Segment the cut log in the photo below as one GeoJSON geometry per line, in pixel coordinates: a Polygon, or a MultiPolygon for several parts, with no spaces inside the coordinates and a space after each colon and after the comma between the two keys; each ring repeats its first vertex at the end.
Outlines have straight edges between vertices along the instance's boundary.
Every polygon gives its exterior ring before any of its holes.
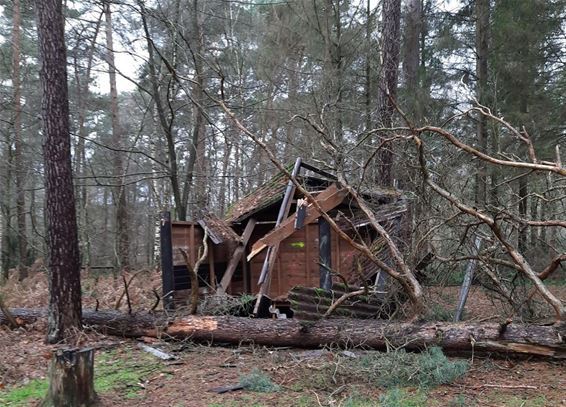
{"type": "Polygon", "coordinates": [[[54,351],[49,374],[49,390],[46,398],[41,404],[42,407],[86,407],[94,405],[97,401],[97,397],[94,390],[94,348],[86,348],[84,349],[61,349],[54,351]]]}
{"type": "MultiPolygon", "coordinates": [[[[159,337],[164,335],[175,338],[189,338],[198,341],[239,344],[245,342],[271,346],[287,346],[310,348],[334,344],[386,350],[387,346],[403,347],[409,350],[417,350],[432,346],[438,346],[451,353],[478,352],[490,352],[506,354],[536,355],[562,359],[566,359],[566,325],[545,326],[508,323],[465,323],[441,322],[407,323],[378,320],[339,319],[312,321],[255,319],[225,316],[190,316],[168,319],[162,314],[126,314],[115,311],[101,311],[83,310],[84,324],[109,334],[130,337],[159,337]]],[[[46,315],[44,310],[10,309],[13,316],[27,322],[46,315]]],[[[0,323],[7,323],[6,319],[0,314],[0,323]]]]}

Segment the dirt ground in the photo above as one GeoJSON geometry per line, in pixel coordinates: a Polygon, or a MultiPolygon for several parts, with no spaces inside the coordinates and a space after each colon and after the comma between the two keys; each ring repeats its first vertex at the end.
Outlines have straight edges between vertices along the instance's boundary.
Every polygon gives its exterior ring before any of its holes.
{"type": "MultiPolygon", "coordinates": [[[[566,362],[533,359],[521,360],[490,358],[484,355],[466,359],[470,365],[468,372],[453,383],[429,389],[405,388],[401,399],[392,403],[379,402],[379,397],[390,394],[390,390],[373,385],[362,378],[339,376],[340,365],[349,363],[349,359],[365,355],[367,351],[355,348],[345,357],[340,349],[308,350],[283,348],[214,346],[189,342],[154,342],[147,338],[148,343],[175,356],[176,360],[162,361],[140,349],[137,341],[105,336],[90,332],[77,337],[76,346],[96,346],[95,382],[102,406],[188,406],[192,407],[281,406],[421,406],[566,406],[566,362]],[[250,374],[257,368],[278,387],[278,391],[263,393],[241,390],[220,394],[210,392],[213,388],[238,384],[243,376],[250,374]]],[[[0,326],[0,406],[35,406],[45,392],[47,370],[53,346],[43,344],[45,329],[43,321],[14,331],[0,326]]],[[[45,278],[40,273],[21,283],[12,280],[1,292],[10,307],[40,307],[45,305],[47,296],[45,278]]],[[[98,300],[100,308],[114,308],[122,292],[122,282],[109,277],[94,280],[85,276],[83,287],[85,306],[94,306],[98,300]]],[[[478,321],[508,318],[504,307],[491,301],[480,288],[475,288],[470,297],[465,318],[478,321]]],[[[159,287],[159,276],[154,272],[146,271],[133,279],[130,291],[133,307],[137,309],[149,309],[156,300],[150,288],[159,287]]],[[[446,288],[437,292],[430,288],[429,297],[435,299],[437,315],[452,307],[458,292],[458,288],[446,288]]],[[[565,287],[556,287],[562,298],[566,298],[565,287]]]]}

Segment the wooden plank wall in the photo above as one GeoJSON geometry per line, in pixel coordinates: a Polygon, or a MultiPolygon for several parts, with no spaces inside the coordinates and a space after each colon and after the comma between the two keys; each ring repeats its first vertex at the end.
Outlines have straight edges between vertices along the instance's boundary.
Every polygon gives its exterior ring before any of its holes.
{"type": "MultiPolygon", "coordinates": [[[[278,258],[272,274],[271,286],[269,292],[269,297],[274,298],[286,296],[290,289],[299,285],[303,286],[318,287],[320,278],[319,269],[318,224],[314,223],[306,226],[281,242],[278,258]]],[[[352,269],[353,258],[356,252],[347,242],[340,238],[336,233],[332,233],[332,269],[344,274],[347,279],[352,269]]],[[[265,256],[265,250],[251,260],[250,271],[252,293],[257,293],[258,289],[257,283],[265,256]]],[[[342,282],[339,278],[334,277],[333,281],[342,282]]]]}
{"type": "MultiPolygon", "coordinates": [[[[290,289],[299,285],[303,286],[318,287],[320,276],[318,236],[318,223],[312,223],[295,232],[288,238],[281,242],[279,253],[272,275],[271,286],[269,292],[270,298],[285,297],[290,289]]],[[[196,261],[200,247],[202,247],[203,230],[198,224],[191,222],[172,222],[172,236],[173,266],[180,267],[185,265],[183,258],[179,251],[179,247],[187,251],[192,265],[196,261]]],[[[352,270],[353,258],[356,252],[346,241],[340,239],[336,233],[332,232],[332,269],[348,276],[352,270]]],[[[217,279],[222,275],[233,249],[225,245],[211,245],[215,267],[215,271],[217,279]]],[[[259,277],[265,256],[266,250],[252,259],[251,264],[247,265],[249,272],[249,286],[253,295],[258,292],[257,282],[259,277]]],[[[250,292],[246,283],[242,264],[237,270],[229,287],[228,293],[235,295],[250,292]]],[[[270,229],[266,226],[255,231],[250,241],[249,247],[270,229]]],[[[210,257],[204,261],[204,265],[209,266],[210,257]]],[[[339,278],[334,277],[333,282],[341,282],[339,278]]]]}

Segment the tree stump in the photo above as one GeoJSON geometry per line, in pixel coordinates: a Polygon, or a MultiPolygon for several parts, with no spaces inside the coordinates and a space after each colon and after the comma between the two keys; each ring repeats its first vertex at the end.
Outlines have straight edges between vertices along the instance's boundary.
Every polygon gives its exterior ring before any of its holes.
{"type": "Polygon", "coordinates": [[[94,348],[74,349],[60,349],[53,352],[53,356],[49,373],[49,390],[45,400],[41,403],[41,407],[86,407],[94,405],[97,401],[97,397],[94,388],[94,348]]]}

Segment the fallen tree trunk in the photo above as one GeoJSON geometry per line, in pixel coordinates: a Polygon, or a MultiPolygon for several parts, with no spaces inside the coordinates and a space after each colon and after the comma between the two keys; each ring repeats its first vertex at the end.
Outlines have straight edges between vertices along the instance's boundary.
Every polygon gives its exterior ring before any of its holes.
{"type": "MultiPolygon", "coordinates": [[[[390,347],[403,347],[410,350],[417,350],[432,346],[438,346],[451,353],[478,352],[536,355],[562,359],[566,358],[566,325],[545,326],[507,323],[434,322],[418,323],[407,323],[378,320],[338,319],[313,321],[257,319],[227,316],[187,316],[171,319],[162,314],[139,313],[130,315],[115,311],[103,311],[83,310],[83,324],[108,334],[130,337],[150,336],[155,337],[190,338],[196,341],[237,344],[246,343],[275,346],[312,347],[334,344],[379,349],[390,347]]],[[[11,313],[17,320],[28,323],[46,315],[46,310],[10,309],[11,313]]],[[[7,319],[0,314],[0,324],[7,324],[7,319]]]]}

